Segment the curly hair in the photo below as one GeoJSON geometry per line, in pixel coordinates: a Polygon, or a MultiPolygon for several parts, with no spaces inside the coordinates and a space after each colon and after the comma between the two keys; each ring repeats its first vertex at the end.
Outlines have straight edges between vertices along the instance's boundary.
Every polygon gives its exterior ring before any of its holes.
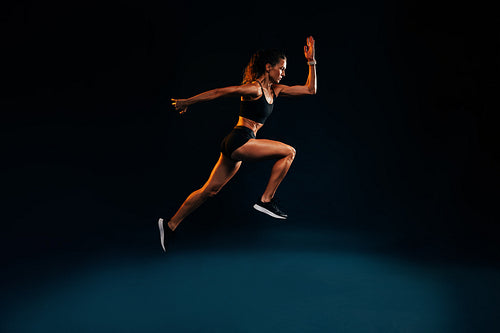
{"type": "Polygon", "coordinates": [[[254,53],[244,71],[243,77],[242,84],[250,83],[256,80],[260,76],[264,74],[266,70],[266,64],[271,64],[271,66],[275,66],[282,59],[286,59],[285,55],[282,51],[275,49],[268,49],[264,50],[260,50],[254,53]]]}

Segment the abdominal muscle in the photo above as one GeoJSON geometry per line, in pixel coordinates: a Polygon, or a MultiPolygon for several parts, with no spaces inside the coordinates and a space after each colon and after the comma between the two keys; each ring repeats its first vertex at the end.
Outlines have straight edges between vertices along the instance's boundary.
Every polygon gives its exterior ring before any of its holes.
{"type": "Polygon", "coordinates": [[[238,126],[242,126],[246,127],[250,129],[256,134],[259,129],[264,125],[262,124],[244,117],[242,117],[240,116],[237,124],[235,125],[238,126]]]}

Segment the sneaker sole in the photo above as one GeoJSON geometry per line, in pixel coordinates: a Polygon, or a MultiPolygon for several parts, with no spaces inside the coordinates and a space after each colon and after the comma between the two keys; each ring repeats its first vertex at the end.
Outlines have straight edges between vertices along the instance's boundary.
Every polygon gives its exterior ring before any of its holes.
{"type": "Polygon", "coordinates": [[[159,218],[158,223],[160,233],[160,237],[161,245],[163,249],[164,252],[166,252],[166,250],[164,242],[164,228],[163,224],[164,220],[161,218],[159,218]]]}
{"type": "Polygon", "coordinates": [[[260,212],[264,213],[274,218],[279,219],[287,219],[287,217],[284,217],[276,214],[257,204],[254,204],[253,208],[260,212]]]}

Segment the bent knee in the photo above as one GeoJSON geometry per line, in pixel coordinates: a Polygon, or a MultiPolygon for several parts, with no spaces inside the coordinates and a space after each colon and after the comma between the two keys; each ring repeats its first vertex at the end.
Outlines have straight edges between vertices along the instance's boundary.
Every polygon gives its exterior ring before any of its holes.
{"type": "Polygon", "coordinates": [[[294,147],[290,146],[287,147],[288,151],[287,157],[292,161],[293,161],[296,155],[296,149],[294,147]]]}

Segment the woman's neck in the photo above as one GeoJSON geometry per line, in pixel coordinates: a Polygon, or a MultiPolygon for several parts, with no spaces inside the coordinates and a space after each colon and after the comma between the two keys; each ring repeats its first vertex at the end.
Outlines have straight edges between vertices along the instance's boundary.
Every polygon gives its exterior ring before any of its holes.
{"type": "Polygon", "coordinates": [[[268,76],[266,75],[260,76],[257,80],[261,83],[264,88],[269,89],[271,88],[272,84],[272,83],[268,76]]]}

